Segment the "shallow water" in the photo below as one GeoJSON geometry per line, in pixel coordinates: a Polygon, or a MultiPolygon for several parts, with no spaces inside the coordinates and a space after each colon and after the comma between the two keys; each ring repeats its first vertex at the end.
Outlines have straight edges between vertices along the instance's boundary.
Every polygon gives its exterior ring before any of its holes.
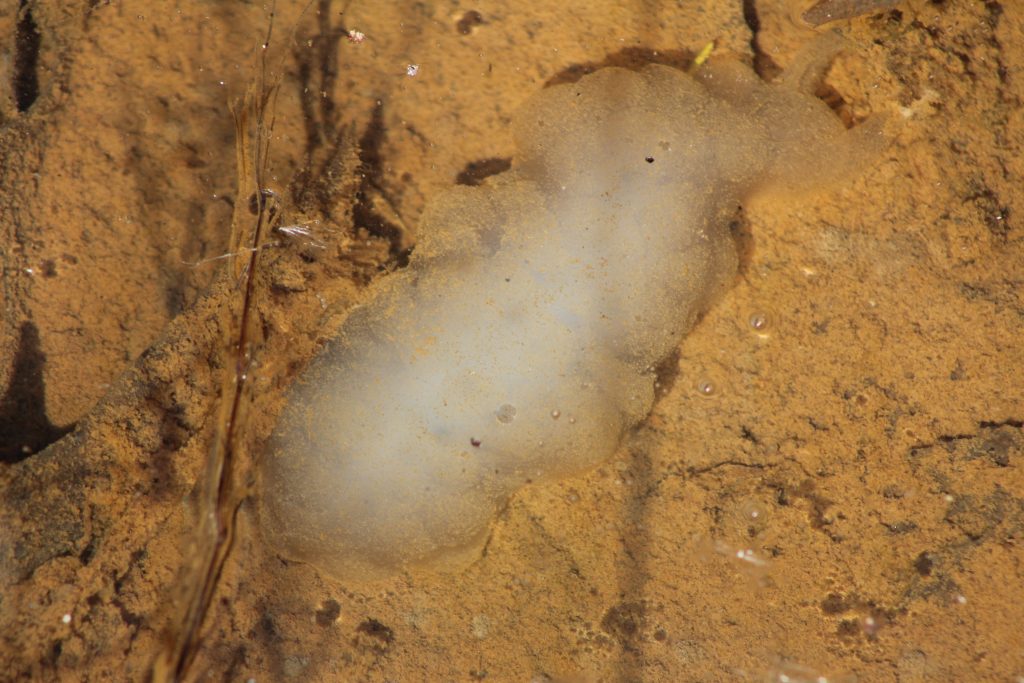
{"type": "MultiPolygon", "coordinates": [[[[1019,601],[1006,599],[1020,580],[1024,500],[1022,385],[1010,371],[1021,363],[1023,258],[1016,218],[1021,195],[1021,12],[1008,4],[908,3],[906,8],[839,24],[852,48],[835,63],[821,94],[848,123],[885,111],[898,122],[894,143],[872,173],[825,197],[745,207],[736,230],[744,246],[741,276],[664,367],[655,411],[606,465],[572,480],[523,488],[497,519],[482,557],[454,573],[409,572],[373,585],[334,582],[266,551],[252,522],[253,499],[246,501],[191,664],[191,675],[247,680],[782,680],[1009,680],[1024,674],[1019,601]]],[[[218,424],[224,366],[222,305],[240,296],[225,255],[238,191],[230,101],[255,80],[268,14],[260,4],[83,4],[32,3],[38,45],[36,98],[6,75],[0,134],[4,279],[2,443],[0,526],[0,664],[25,679],[143,679],[165,634],[181,634],[178,574],[198,522],[196,488],[218,424]]],[[[266,184],[280,199],[283,225],[302,227],[261,251],[255,306],[261,336],[245,380],[255,399],[240,429],[238,482],[243,488],[291,378],[382,270],[401,268],[425,202],[444,188],[503,168],[512,152],[508,121],[518,105],[535,90],[605,64],[660,62],[683,68],[708,44],[751,60],[766,77],[785,66],[810,35],[781,3],[640,4],[361,3],[278,8],[267,54],[270,73],[281,75],[266,184]]],[[[7,52],[30,27],[9,8],[0,18],[7,52]]]]}

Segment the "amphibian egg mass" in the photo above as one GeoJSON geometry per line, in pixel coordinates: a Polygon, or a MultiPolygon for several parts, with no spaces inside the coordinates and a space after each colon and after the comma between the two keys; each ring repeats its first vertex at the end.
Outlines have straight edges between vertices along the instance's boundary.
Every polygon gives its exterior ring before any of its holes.
{"type": "Polygon", "coordinates": [[[778,84],[766,84],[739,62],[713,60],[692,74],[654,64],[637,71],[606,67],[573,83],[543,89],[525,104],[513,122],[517,152],[512,169],[480,187],[458,187],[435,199],[425,211],[419,233],[423,236],[408,269],[380,280],[371,302],[356,310],[297,380],[261,463],[261,524],[272,546],[285,557],[309,562],[334,577],[376,577],[407,565],[443,560],[478,548],[498,507],[524,482],[564,476],[596,465],[614,453],[625,431],[646,417],[653,400],[653,367],[670,353],[735,274],[738,256],[728,227],[738,205],[756,194],[782,191],[790,195],[849,176],[877,156],[884,142],[876,120],[847,131],[826,105],[802,89],[835,53],[836,39],[815,41],[778,84]]]}

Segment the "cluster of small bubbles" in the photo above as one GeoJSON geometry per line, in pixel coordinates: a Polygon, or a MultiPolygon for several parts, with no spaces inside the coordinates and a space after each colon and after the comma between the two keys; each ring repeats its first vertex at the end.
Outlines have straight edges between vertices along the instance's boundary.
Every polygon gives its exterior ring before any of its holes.
{"type": "Polygon", "coordinates": [[[756,567],[764,567],[768,564],[764,559],[760,558],[753,549],[745,548],[736,551],[735,556],[738,560],[748,563],[756,567]]]}
{"type": "Polygon", "coordinates": [[[703,379],[698,382],[697,389],[700,394],[704,396],[713,396],[716,392],[716,387],[714,383],[707,379],[703,379]]]}
{"type": "Polygon", "coordinates": [[[776,683],[844,683],[855,679],[847,676],[842,676],[837,679],[828,677],[811,668],[795,662],[780,662],[778,665],[769,669],[767,680],[776,683]]]}
{"type": "Polygon", "coordinates": [[[496,419],[503,424],[510,424],[514,419],[517,412],[515,407],[510,404],[503,404],[496,410],[496,419]]]}
{"type": "Polygon", "coordinates": [[[760,332],[766,330],[769,324],[768,316],[762,312],[756,312],[749,317],[749,325],[756,331],[760,332]]]}
{"type": "Polygon", "coordinates": [[[739,569],[754,579],[762,580],[769,568],[769,561],[752,548],[743,546],[738,547],[722,540],[718,539],[710,541],[710,549],[716,554],[736,562],[739,569]]]}

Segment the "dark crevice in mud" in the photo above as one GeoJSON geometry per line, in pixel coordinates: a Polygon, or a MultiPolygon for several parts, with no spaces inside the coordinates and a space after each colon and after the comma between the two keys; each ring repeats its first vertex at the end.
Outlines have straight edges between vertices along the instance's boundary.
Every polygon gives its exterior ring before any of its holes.
{"type": "Polygon", "coordinates": [[[385,135],[383,104],[374,107],[369,123],[359,142],[359,169],[360,183],[355,195],[356,201],[352,211],[353,221],[356,227],[364,229],[372,236],[387,240],[390,246],[390,266],[404,267],[408,264],[412,249],[405,245],[405,233],[402,227],[388,220],[375,209],[373,199],[374,194],[385,196],[383,185],[383,167],[381,151],[385,135]]]}
{"type": "Polygon", "coordinates": [[[760,47],[760,19],[757,7],[757,0],[743,0],[742,5],[744,20],[751,32],[750,46],[754,57],[752,65],[755,71],[762,79],[769,80],[778,75],[780,69],[766,52],[760,47]]]}
{"type": "Polygon", "coordinates": [[[680,371],[680,349],[676,347],[668,356],[655,366],[654,370],[655,378],[655,397],[659,400],[670,392],[675,385],[677,379],[680,371]]]}
{"type": "Polygon", "coordinates": [[[1019,429],[1024,428],[1024,420],[1019,420],[1011,418],[1001,421],[979,421],[979,429],[997,429],[1001,427],[1011,427],[1019,429]]]}
{"type": "Polygon", "coordinates": [[[306,130],[306,161],[291,183],[291,195],[296,207],[306,214],[319,214],[329,223],[335,223],[337,207],[349,205],[340,199],[352,196],[351,216],[354,229],[387,242],[389,247],[389,259],[379,268],[388,270],[407,266],[412,249],[407,245],[407,235],[400,218],[391,211],[392,200],[385,188],[381,150],[386,134],[381,101],[371,112],[370,120],[358,140],[355,124],[342,122],[341,113],[333,96],[339,75],[338,64],[341,41],[351,33],[342,20],[332,21],[331,0],[318,0],[316,34],[305,44],[294,52],[297,65],[299,94],[306,130]],[[356,180],[354,187],[347,181],[353,174],[356,180]]]}
{"type": "Polygon", "coordinates": [[[37,100],[39,93],[38,66],[41,36],[34,18],[28,0],[21,0],[15,34],[15,46],[12,77],[12,86],[16,107],[19,112],[26,112],[37,100]]]}
{"type": "Polygon", "coordinates": [[[324,96],[325,93],[333,93],[338,74],[339,44],[348,31],[343,23],[331,24],[330,0],[320,0],[317,12],[317,33],[309,41],[309,47],[296,48],[294,54],[299,71],[297,83],[307,136],[306,146],[307,166],[311,166],[319,149],[336,142],[340,130],[337,104],[333,96],[324,96]]]}
{"type": "Polygon", "coordinates": [[[470,186],[480,186],[486,178],[505,172],[511,168],[511,158],[505,157],[496,157],[469,162],[456,177],[456,184],[470,186]]]}
{"type": "Polygon", "coordinates": [[[1000,421],[992,421],[982,420],[978,422],[978,431],[969,433],[942,434],[937,436],[934,441],[915,444],[909,450],[911,456],[915,456],[918,452],[932,448],[938,445],[949,445],[957,442],[977,439],[982,437],[986,431],[1004,428],[1024,429],[1024,420],[1010,418],[1000,421]]]}
{"type": "Polygon", "coordinates": [[[305,162],[290,183],[291,198],[296,208],[307,214],[318,214],[330,223],[336,222],[335,212],[348,184],[345,179],[355,138],[354,126],[339,124],[335,99],[318,95],[332,92],[337,74],[336,68],[338,41],[345,32],[344,26],[333,26],[321,20],[319,33],[311,39],[313,49],[296,49],[294,54],[298,69],[297,86],[306,134],[305,162]]]}
{"type": "Polygon", "coordinates": [[[73,426],[57,427],[50,422],[45,411],[46,407],[43,371],[45,356],[40,350],[40,341],[37,327],[32,322],[23,322],[20,329],[19,338],[8,386],[0,401],[0,463],[14,464],[23,460],[54,442],[69,432],[73,426]]]}
{"type": "MultiPolygon", "coordinates": [[[[322,92],[333,93],[338,75],[339,48],[342,37],[349,33],[343,22],[332,26],[331,0],[319,0],[317,14],[319,33],[315,40],[320,87],[322,92]]],[[[338,108],[334,97],[315,97],[319,107],[321,120],[325,131],[338,131],[338,108]]]]}
{"type": "MultiPolygon", "coordinates": [[[[879,14],[899,4],[901,0],[820,0],[802,12],[801,19],[812,27],[817,27],[834,22],[851,19],[872,14],[879,14]]],[[[940,4],[933,0],[932,4],[940,4]]]]}
{"type": "Polygon", "coordinates": [[[609,66],[619,67],[637,71],[651,64],[658,64],[686,71],[692,67],[696,53],[683,49],[655,49],[639,47],[627,47],[607,55],[602,60],[582,62],[571,64],[556,73],[544,82],[543,88],[566,83],[576,83],[584,76],[609,66]]]}

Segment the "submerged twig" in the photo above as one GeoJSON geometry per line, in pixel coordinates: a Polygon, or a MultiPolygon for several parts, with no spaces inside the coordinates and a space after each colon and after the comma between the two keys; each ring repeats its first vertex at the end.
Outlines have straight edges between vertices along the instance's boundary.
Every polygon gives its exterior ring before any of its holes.
{"type": "Polygon", "coordinates": [[[273,193],[266,190],[268,158],[277,95],[279,90],[279,76],[268,79],[267,54],[273,31],[273,8],[256,80],[249,88],[241,102],[231,106],[235,122],[239,199],[235,204],[228,255],[231,280],[241,283],[241,293],[226,300],[223,320],[225,369],[216,434],[209,452],[200,490],[199,510],[200,524],[192,563],[186,567],[179,584],[181,610],[164,635],[164,643],[154,662],[151,679],[156,682],[178,681],[185,677],[198,651],[202,628],[234,539],[236,515],[246,492],[238,483],[239,433],[245,423],[248,391],[247,377],[253,349],[259,334],[255,319],[258,267],[265,240],[279,217],[273,193]]]}

